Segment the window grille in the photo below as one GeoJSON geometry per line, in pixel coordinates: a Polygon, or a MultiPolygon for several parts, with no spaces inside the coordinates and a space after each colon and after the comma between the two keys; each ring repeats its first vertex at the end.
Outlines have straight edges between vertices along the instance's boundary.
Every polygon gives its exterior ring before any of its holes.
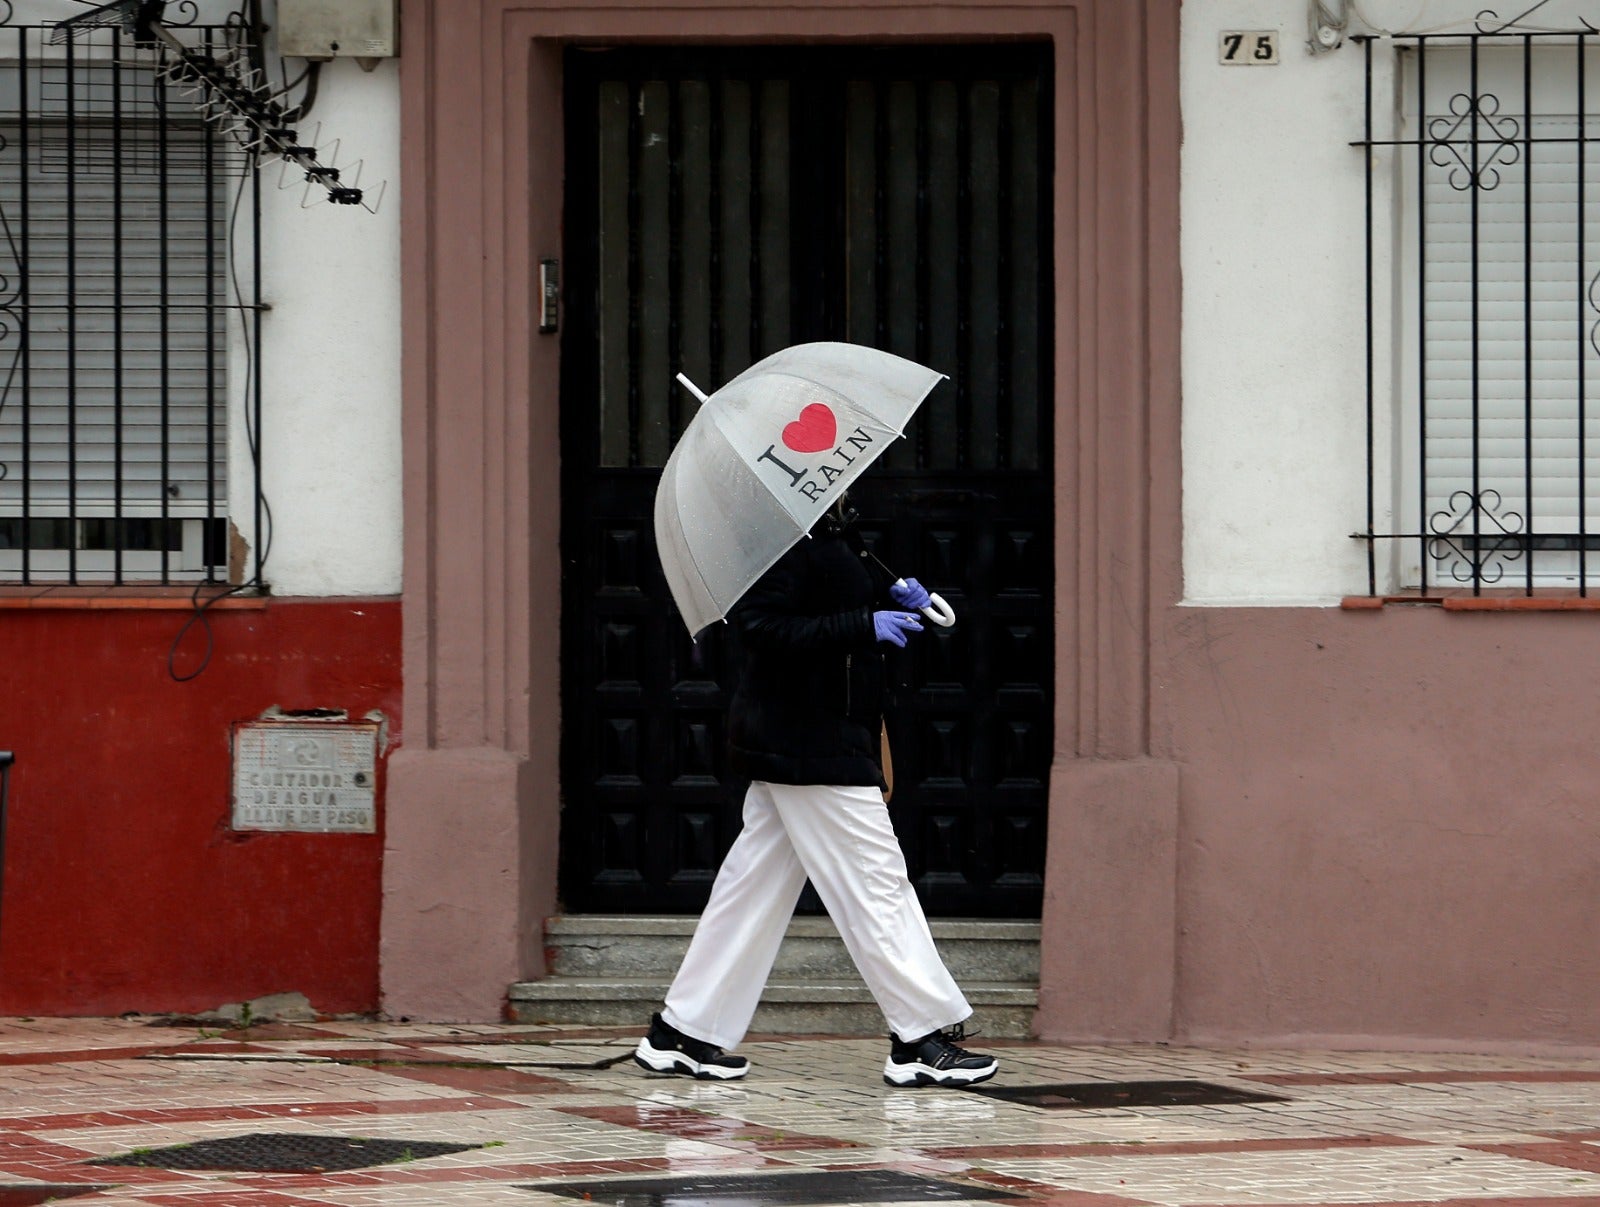
{"type": "MultiPolygon", "coordinates": [[[[234,140],[156,69],[158,48],[117,26],[84,28],[63,39],[50,26],[0,23],[0,583],[241,583],[260,580],[260,551],[251,567],[230,556],[229,503],[261,513],[257,445],[249,411],[242,416],[249,454],[230,456],[227,386],[230,341],[247,362],[241,378],[257,386],[258,296],[238,297],[237,281],[253,295],[259,278],[256,237],[231,238],[236,220],[259,230],[259,193],[253,165],[234,140]]],[[[187,44],[218,51],[241,36],[239,27],[194,26],[177,31],[187,44]]]]}
{"type": "Polygon", "coordinates": [[[1366,74],[1366,169],[1368,506],[1366,520],[1369,592],[1515,589],[1525,593],[1571,587],[1585,595],[1600,575],[1600,148],[1600,39],[1593,35],[1502,32],[1365,38],[1366,74]],[[1393,88],[1374,52],[1392,46],[1393,88]],[[1392,277],[1375,275],[1387,260],[1392,277]],[[1378,97],[1396,98],[1389,113],[1378,97]]]}

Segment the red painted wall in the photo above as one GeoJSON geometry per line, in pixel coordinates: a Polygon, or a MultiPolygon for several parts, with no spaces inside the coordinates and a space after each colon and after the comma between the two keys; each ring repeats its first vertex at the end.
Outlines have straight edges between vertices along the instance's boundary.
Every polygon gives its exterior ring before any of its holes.
{"type": "MultiPolygon", "coordinates": [[[[376,709],[388,719],[388,752],[399,740],[401,608],[397,600],[272,601],[264,608],[210,613],[214,649],[207,669],[186,683],[168,672],[168,651],[189,613],[180,610],[0,609],[0,749],[14,750],[0,911],[0,1013],[74,1015],[198,1011],[278,992],[299,991],[325,1014],[376,1010],[385,753],[378,766],[378,834],[234,833],[231,822],[231,728],[270,709],[344,709],[353,721],[376,709]]],[[[180,674],[198,665],[206,640],[196,625],[177,654],[180,674]]]]}

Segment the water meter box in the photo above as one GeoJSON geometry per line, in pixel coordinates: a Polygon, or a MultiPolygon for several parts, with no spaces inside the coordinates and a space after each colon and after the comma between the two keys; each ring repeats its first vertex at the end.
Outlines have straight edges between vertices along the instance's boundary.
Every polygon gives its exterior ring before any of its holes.
{"type": "Polygon", "coordinates": [[[327,833],[375,833],[375,769],[379,726],[373,723],[293,723],[269,720],[236,725],[233,737],[233,830],[327,833]]]}
{"type": "Polygon", "coordinates": [[[392,57],[398,54],[398,23],[397,0],[279,0],[277,7],[277,33],[281,55],[326,60],[335,57],[372,58],[392,57]]]}

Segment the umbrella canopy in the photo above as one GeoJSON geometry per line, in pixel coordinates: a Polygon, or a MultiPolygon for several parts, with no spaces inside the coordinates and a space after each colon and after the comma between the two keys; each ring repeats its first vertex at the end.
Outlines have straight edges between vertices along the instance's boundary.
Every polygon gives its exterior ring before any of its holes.
{"type": "Polygon", "coordinates": [[[755,581],[806,533],[839,496],[901,433],[919,405],[944,375],[892,354],[851,343],[798,344],[765,358],[707,397],[670,456],[656,492],[654,515],[658,554],[672,594],[691,635],[724,616],[755,581]]]}

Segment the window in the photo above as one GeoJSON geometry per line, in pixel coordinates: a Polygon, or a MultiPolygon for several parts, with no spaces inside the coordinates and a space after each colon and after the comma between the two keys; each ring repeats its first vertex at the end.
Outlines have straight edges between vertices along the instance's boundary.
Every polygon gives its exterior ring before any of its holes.
{"type": "MultiPolygon", "coordinates": [[[[240,200],[253,221],[243,157],[228,134],[206,120],[192,99],[158,73],[152,52],[115,27],[86,30],[54,43],[49,27],[0,25],[0,583],[238,582],[242,568],[229,569],[227,373],[230,330],[239,331],[230,279],[228,226],[240,200]]],[[[204,43],[215,31],[191,27],[182,35],[204,43]]]]}
{"type": "MultiPolygon", "coordinates": [[[[1367,135],[1372,263],[1393,263],[1392,286],[1373,278],[1370,449],[1370,589],[1376,594],[1395,588],[1539,591],[1574,587],[1584,594],[1600,580],[1600,102],[1600,46],[1590,34],[1396,37],[1394,137],[1367,135]],[[1388,213],[1382,201],[1390,188],[1396,203],[1388,213]]],[[[1379,91],[1368,42],[1368,103],[1379,91]]]]}

